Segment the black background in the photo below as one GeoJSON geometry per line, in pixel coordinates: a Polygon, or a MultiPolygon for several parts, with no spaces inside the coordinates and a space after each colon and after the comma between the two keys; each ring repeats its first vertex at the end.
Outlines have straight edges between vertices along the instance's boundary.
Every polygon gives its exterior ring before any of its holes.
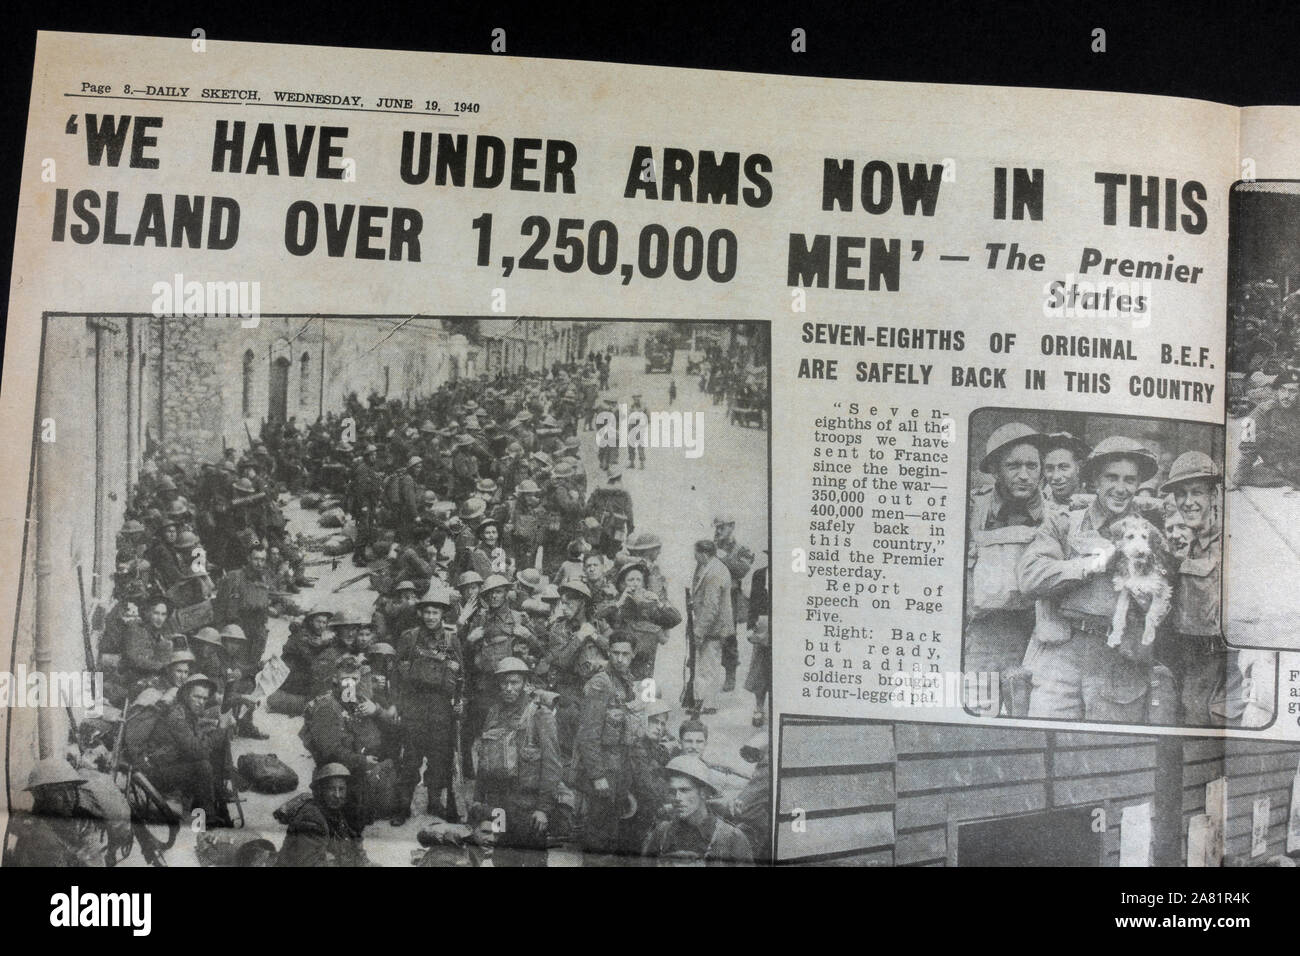
{"type": "MultiPolygon", "coordinates": [[[[1300,104],[1300,10],[1285,2],[1202,5],[878,3],[707,6],[641,2],[531,6],[422,4],[411,8],[360,3],[220,4],[106,3],[80,8],[48,2],[5,12],[4,94],[0,103],[0,288],[7,288],[37,29],[185,37],[200,26],[209,39],[490,54],[491,30],[505,28],[509,55],[861,79],[1085,89],[1181,96],[1234,104],[1300,104]],[[807,31],[807,53],[791,52],[791,29],[807,31]],[[1093,54],[1091,31],[1105,28],[1107,53],[1093,54]]],[[[586,879],[576,894],[567,880],[544,891],[535,878],[512,894],[485,893],[488,877],[412,881],[412,873],[371,871],[362,883],[314,874],[263,874],[189,871],[179,881],[156,870],[75,875],[83,887],[153,890],[154,944],[201,939],[234,949],[330,938],[341,946],[355,935],[372,951],[412,945],[412,937],[466,944],[586,947],[614,919],[610,945],[739,949],[742,937],[771,932],[774,923],[807,946],[834,947],[846,932],[858,947],[893,939],[911,948],[960,939],[1000,947],[1033,945],[1035,928],[1061,940],[1105,931],[1111,938],[1181,942],[1187,935],[1113,930],[1113,916],[1165,913],[1118,905],[1119,893],[1203,886],[1220,890],[1253,888],[1251,905],[1181,908],[1183,915],[1251,914],[1255,930],[1295,929],[1281,888],[1297,884],[1286,871],[1094,871],[1072,877],[1000,870],[995,882],[969,870],[938,874],[854,871],[847,894],[844,871],[727,872],[679,873],[652,890],[623,870],[615,887],[586,879]]],[[[9,873],[0,880],[6,931],[15,938],[46,927],[50,893],[70,887],[74,873],[9,873]]],[[[84,931],[75,941],[135,942],[125,930],[84,931]]],[[[629,108],[640,110],[657,101],[652,89],[627,91],[629,108]]],[[[1059,130],[1084,140],[1096,134],[1063,113],[1059,130]]],[[[1216,931],[1199,937],[1223,945],[1245,938],[1239,931],[1216,931]]],[[[689,104],[659,103],[657,109],[680,110],[689,104]]]]}

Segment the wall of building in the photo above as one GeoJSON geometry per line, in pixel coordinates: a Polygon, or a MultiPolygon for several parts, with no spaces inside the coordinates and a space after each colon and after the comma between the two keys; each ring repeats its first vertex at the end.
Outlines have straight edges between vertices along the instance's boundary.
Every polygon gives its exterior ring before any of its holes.
{"type": "Polygon", "coordinates": [[[182,317],[152,320],[150,331],[152,390],[149,400],[153,432],[169,449],[207,461],[219,457],[224,447],[247,448],[249,435],[257,436],[265,420],[280,415],[310,424],[325,413],[342,409],[348,394],[354,392],[364,401],[373,389],[386,397],[409,401],[429,394],[444,383],[464,373],[468,365],[468,344],[463,336],[447,334],[440,320],[421,318],[263,316],[255,328],[244,328],[238,319],[182,317]]]}

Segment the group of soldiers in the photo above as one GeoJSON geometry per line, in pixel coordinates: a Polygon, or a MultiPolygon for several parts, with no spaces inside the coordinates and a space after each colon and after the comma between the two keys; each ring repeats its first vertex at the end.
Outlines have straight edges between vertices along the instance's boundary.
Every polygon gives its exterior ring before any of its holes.
{"type": "MultiPolygon", "coordinates": [[[[490,843],[495,865],[544,865],[548,845],[577,844],[591,864],[645,855],[666,863],[743,863],[769,852],[766,745],[746,751],[757,766],[752,778],[734,777],[673,737],[655,674],[657,650],[683,622],[658,563],[664,542],[637,525],[617,460],[602,460],[591,489],[578,433],[590,424],[604,361],[453,383],[414,403],[350,397],[345,412],[304,429],[295,422],[267,426],[246,453],[195,469],[162,460],[145,468],[127,506],[115,592],[100,644],[100,666],[115,677],[108,700],[125,704],[125,755],[157,786],[217,826],[231,823],[227,805],[238,797],[229,753],[232,736],[266,739],[253,720],[259,709],[302,719],[300,737],[316,764],[310,791],[281,808],[287,838],[277,853],[256,857],[285,865],[364,864],[362,833],[379,819],[405,824],[422,778],[431,817],[467,824],[479,861],[490,843]],[[294,490],[324,514],[337,508],[352,557],[379,594],[368,613],[294,604],[305,585],[303,540],[290,538],[278,501],[281,490],[294,490]],[[267,652],[269,618],[290,617],[289,635],[279,655],[267,652]],[[474,780],[471,799],[457,806],[459,779],[474,780]]],[[[735,518],[718,515],[713,538],[697,540],[690,603],[694,693],[681,702],[691,728],[737,686],[738,632],[766,637],[766,592],[744,593],[755,555],[734,538],[735,518]]],[[[755,726],[762,726],[770,667],[757,652],[747,687],[756,695],[755,726]]],[[[65,774],[46,774],[51,786],[74,786],[65,774]]]]}
{"type": "Polygon", "coordinates": [[[979,468],[992,482],[972,495],[969,513],[964,670],[969,674],[998,674],[996,682],[970,682],[967,707],[984,714],[1153,725],[1262,726],[1272,719],[1273,702],[1265,695],[1267,659],[1227,648],[1221,635],[1223,473],[1208,454],[1193,449],[1176,457],[1162,476],[1160,459],[1140,441],[1119,435],[1104,438],[1092,447],[1068,432],[1042,433],[1020,422],[1007,422],[990,434],[979,468]],[[1169,583],[1169,603],[1162,601],[1158,582],[1150,593],[1135,591],[1125,614],[1121,605],[1129,544],[1120,535],[1135,534],[1150,542],[1151,574],[1169,583]]]}

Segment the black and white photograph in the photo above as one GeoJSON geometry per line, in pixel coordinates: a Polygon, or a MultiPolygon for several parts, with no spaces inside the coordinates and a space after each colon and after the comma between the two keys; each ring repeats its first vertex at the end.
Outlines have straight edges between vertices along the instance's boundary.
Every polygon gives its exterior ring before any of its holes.
{"type": "Polygon", "coordinates": [[[1158,736],[930,723],[833,720],[786,716],[781,725],[776,856],[778,864],[805,866],[1126,867],[1290,866],[1294,844],[1287,834],[1300,818],[1300,798],[1292,794],[1300,750],[1294,743],[1187,736],[1158,736]]]}
{"type": "Polygon", "coordinates": [[[770,859],[770,633],[767,583],[770,347],[766,323],[613,321],[368,315],[255,316],[45,315],[28,525],[11,674],[31,659],[43,673],[85,675],[90,685],[62,708],[14,709],[8,763],[15,803],[4,845],[5,866],[464,866],[743,865],[770,859]]]}
{"type": "Polygon", "coordinates": [[[1223,509],[1222,428],[1214,425],[1136,417],[990,408],[972,413],[962,669],[967,711],[979,715],[1156,726],[1267,728],[1276,717],[1276,653],[1227,647],[1223,634],[1223,509]]]}
{"type": "Polygon", "coordinates": [[[1236,183],[1231,192],[1228,268],[1228,439],[1227,508],[1231,530],[1227,554],[1233,570],[1227,587],[1225,631],[1229,643],[1243,647],[1300,650],[1300,602],[1295,589],[1268,586],[1282,575],[1289,581],[1300,569],[1300,351],[1300,182],[1262,181],[1236,183]]]}

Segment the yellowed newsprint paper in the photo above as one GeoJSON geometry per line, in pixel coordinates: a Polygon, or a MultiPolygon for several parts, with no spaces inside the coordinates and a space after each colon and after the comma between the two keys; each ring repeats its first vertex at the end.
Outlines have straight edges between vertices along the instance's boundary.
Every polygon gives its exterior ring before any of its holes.
{"type": "Polygon", "coordinates": [[[1120,94],[844,81],[549,60],[44,33],[37,48],[0,397],[0,430],[10,451],[0,490],[0,616],[13,630],[3,643],[4,865],[906,865],[1211,865],[1267,862],[1286,852],[1300,741],[1300,266],[1295,113],[1120,94]]]}

